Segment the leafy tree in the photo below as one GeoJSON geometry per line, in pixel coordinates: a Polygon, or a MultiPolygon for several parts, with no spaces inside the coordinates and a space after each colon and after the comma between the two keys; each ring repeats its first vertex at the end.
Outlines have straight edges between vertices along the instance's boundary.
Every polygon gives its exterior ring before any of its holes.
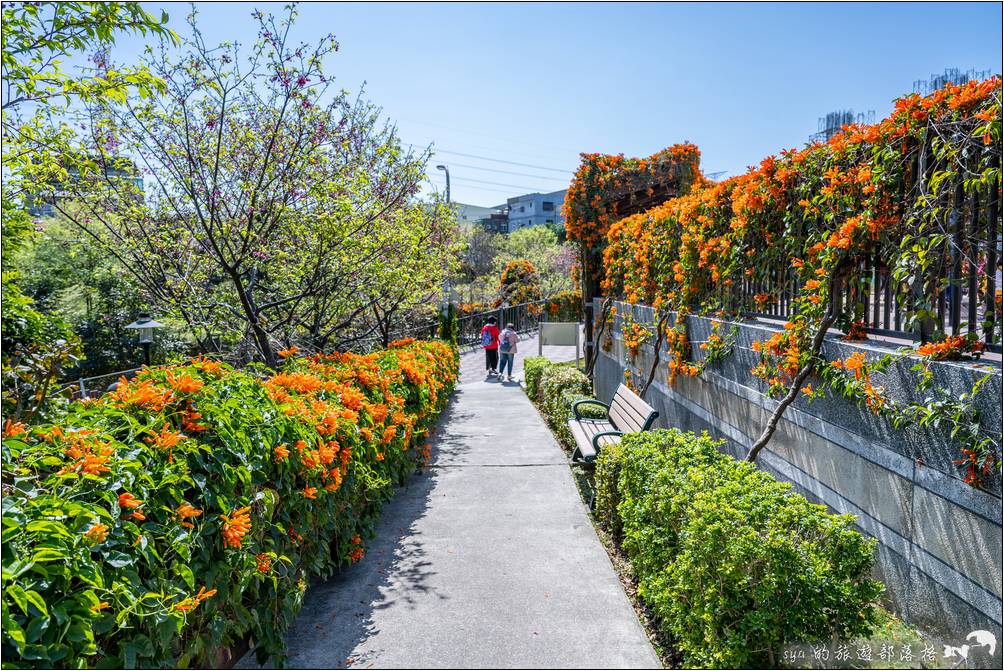
{"type": "Polygon", "coordinates": [[[289,6],[281,18],[256,12],[260,38],[245,52],[233,42],[211,47],[204,42],[193,10],[180,55],[165,48],[149,50],[143,64],[166,85],[163,97],[100,100],[90,106],[88,155],[95,157],[96,171],[62,186],[78,195],[79,209],[62,205],[59,209],[117,258],[151,296],[185,322],[203,350],[233,350],[238,359],[258,359],[274,367],[279,347],[294,343],[310,349],[351,346],[372,337],[389,316],[417,300],[416,290],[451,268],[443,259],[452,236],[439,225],[440,209],[421,204],[416,198],[428,153],[404,152],[393,127],[380,121],[380,110],[363,99],[335,89],[322,64],[339,46],[330,34],[312,45],[294,43],[290,37],[296,9],[289,6]],[[149,187],[141,198],[137,173],[146,174],[149,187]],[[119,157],[134,156],[135,166],[119,157]]]}
{"type": "Polygon", "coordinates": [[[560,241],[555,229],[547,225],[522,228],[508,235],[487,232],[479,227],[471,229],[466,235],[464,241],[463,261],[459,275],[460,292],[466,303],[478,303],[486,305],[502,300],[499,295],[499,279],[509,264],[518,260],[527,260],[534,268],[540,296],[547,297],[574,290],[571,269],[575,259],[575,248],[560,241]]]}
{"type": "Polygon", "coordinates": [[[414,327],[430,323],[435,320],[438,300],[443,294],[446,280],[458,267],[460,247],[456,227],[451,224],[450,208],[443,202],[437,201],[424,208],[410,208],[404,212],[405,218],[388,232],[391,238],[389,247],[393,255],[369,270],[372,286],[381,288],[379,299],[371,302],[372,320],[383,346],[387,346],[394,337],[408,332],[414,327]]]}
{"type": "Polygon", "coordinates": [[[463,238],[464,251],[462,257],[461,271],[465,277],[472,279],[492,273],[494,269],[494,260],[501,245],[502,235],[488,231],[480,226],[474,226],[465,230],[463,238]]]}
{"type": "Polygon", "coordinates": [[[499,283],[497,304],[507,303],[513,305],[540,300],[542,297],[540,289],[540,277],[534,265],[526,259],[516,259],[507,263],[501,274],[499,283]]]}
{"type": "MultiPolygon", "coordinates": [[[[83,359],[65,372],[68,378],[99,376],[135,367],[142,360],[135,332],[124,328],[147,308],[147,299],[132,277],[108,254],[75,226],[58,217],[46,221],[27,247],[16,257],[15,262],[21,270],[21,286],[33,298],[40,309],[67,322],[82,341],[83,359]]],[[[180,338],[176,328],[158,330],[152,354],[153,362],[160,362],[187,351],[191,345],[180,338]]]]}
{"type": "Polygon", "coordinates": [[[38,185],[65,178],[68,164],[72,162],[73,133],[68,116],[78,103],[110,98],[123,99],[131,89],[145,97],[164,90],[163,83],[143,68],[105,68],[91,73],[69,72],[63,68],[65,60],[89,52],[96,52],[97,61],[104,59],[100,52],[112,45],[117,34],[125,32],[174,40],[175,36],[166,26],[167,14],[163,12],[159,20],[144,10],[138,2],[4,2],[2,28],[3,47],[2,64],[4,94],[2,106],[3,167],[5,171],[5,198],[31,193],[38,185]]]}
{"type": "Polygon", "coordinates": [[[518,259],[527,259],[536,270],[541,296],[549,296],[572,289],[571,268],[575,258],[575,252],[571,246],[560,243],[554,229],[548,226],[533,226],[519,229],[507,236],[501,236],[498,253],[494,260],[495,273],[500,275],[509,263],[518,259]]]}
{"type": "Polygon", "coordinates": [[[31,219],[11,201],[5,199],[2,204],[2,282],[3,308],[0,323],[0,348],[3,352],[2,365],[3,413],[32,418],[45,408],[48,392],[65,367],[75,361],[79,354],[79,342],[75,339],[64,321],[39,311],[31,298],[20,289],[20,272],[11,261],[27,243],[33,231],[31,219]]]}
{"type": "Polygon", "coordinates": [[[100,50],[111,45],[117,33],[126,32],[173,37],[165,27],[166,14],[157,20],[135,3],[4,3],[2,25],[3,53],[2,58],[3,90],[2,116],[3,222],[3,401],[5,410],[32,417],[44,410],[53,383],[63,375],[65,367],[79,361],[80,341],[70,332],[65,321],[39,311],[19,285],[20,273],[11,258],[29,242],[35,227],[23,208],[25,197],[34,196],[51,183],[65,178],[78,159],[69,122],[76,104],[106,97],[122,97],[131,88],[146,96],[160,87],[160,83],[141,68],[126,68],[94,75],[65,71],[63,61],[90,50],[100,50]]]}

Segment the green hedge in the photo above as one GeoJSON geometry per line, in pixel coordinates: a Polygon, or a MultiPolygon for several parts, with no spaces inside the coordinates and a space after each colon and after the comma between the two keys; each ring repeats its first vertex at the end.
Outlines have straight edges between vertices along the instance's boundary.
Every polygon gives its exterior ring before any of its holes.
{"type": "Polygon", "coordinates": [[[625,436],[617,448],[602,451],[597,463],[597,516],[623,537],[622,546],[638,575],[640,593],[684,656],[686,666],[718,668],[777,667],[784,644],[864,637],[874,627],[882,584],[869,578],[876,544],[853,529],[853,516],[827,513],[753,465],[721,453],[712,438],[670,429],[625,436]]]}
{"type": "Polygon", "coordinates": [[[542,356],[529,356],[524,359],[523,368],[527,394],[531,400],[536,401],[541,378],[546,368],[553,365],[551,361],[542,356]]]}
{"type": "MultiPolygon", "coordinates": [[[[574,441],[566,423],[571,413],[571,407],[574,401],[592,397],[592,386],[588,377],[581,371],[576,368],[574,362],[554,363],[543,357],[528,357],[524,362],[524,377],[527,388],[527,394],[536,405],[562,445],[569,449],[574,448],[574,441]]],[[[595,406],[582,407],[584,416],[603,416],[602,408],[595,406]]]]}
{"type": "Polygon", "coordinates": [[[622,524],[617,508],[619,501],[619,492],[618,485],[620,474],[621,457],[620,455],[621,447],[620,443],[605,445],[602,451],[606,458],[596,458],[594,475],[595,507],[593,513],[598,522],[609,532],[613,540],[619,543],[622,538],[622,524]]]}
{"type": "Polygon", "coordinates": [[[210,360],[146,370],[97,401],[73,404],[58,424],[29,427],[9,422],[3,428],[2,600],[4,667],[136,667],[215,666],[221,651],[249,636],[257,643],[259,659],[282,664],[286,631],[299,609],[309,581],[362,558],[383,502],[399,483],[430,457],[426,440],[457,378],[457,350],[446,343],[404,340],[374,354],[295,357],[289,352],[282,372],[240,371],[210,360]]]}

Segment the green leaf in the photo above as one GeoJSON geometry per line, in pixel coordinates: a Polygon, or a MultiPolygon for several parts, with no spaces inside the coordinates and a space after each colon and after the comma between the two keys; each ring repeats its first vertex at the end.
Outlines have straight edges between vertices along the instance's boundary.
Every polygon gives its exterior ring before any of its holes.
{"type": "Polygon", "coordinates": [[[39,548],[33,555],[31,561],[34,563],[42,563],[54,561],[64,561],[68,558],[65,552],[52,548],[39,548]]]}
{"type": "Polygon", "coordinates": [[[121,568],[135,564],[135,558],[120,551],[110,551],[105,553],[104,558],[105,563],[106,563],[114,568],[121,568]]]}
{"type": "Polygon", "coordinates": [[[29,590],[24,593],[28,603],[35,607],[43,616],[48,617],[49,613],[45,602],[41,595],[32,590],[29,590]]]}
{"type": "Polygon", "coordinates": [[[19,607],[26,615],[30,615],[28,608],[28,599],[24,589],[20,586],[16,584],[11,584],[6,588],[5,592],[19,607]]]}
{"type": "Polygon", "coordinates": [[[177,564],[174,568],[175,573],[182,578],[190,590],[195,590],[195,578],[193,572],[188,566],[181,564],[177,564]]]}

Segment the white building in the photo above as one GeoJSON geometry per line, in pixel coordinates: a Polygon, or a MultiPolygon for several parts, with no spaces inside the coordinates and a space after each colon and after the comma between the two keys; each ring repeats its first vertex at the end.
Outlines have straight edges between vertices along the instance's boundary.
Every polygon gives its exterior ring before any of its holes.
{"type": "Polygon", "coordinates": [[[509,229],[510,233],[523,227],[541,225],[559,225],[564,226],[564,218],[561,213],[565,195],[565,190],[546,193],[533,193],[507,199],[509,229]]]}
{"type": "Polygon", "coordinates": [[[457,208],[458,223],[464,227],[472,226],[484,219],[489,218],[492,214],[504,211],[505,206],[501,205],[493,207],[485,207],[455,202],[451,203],[457,208]]]}

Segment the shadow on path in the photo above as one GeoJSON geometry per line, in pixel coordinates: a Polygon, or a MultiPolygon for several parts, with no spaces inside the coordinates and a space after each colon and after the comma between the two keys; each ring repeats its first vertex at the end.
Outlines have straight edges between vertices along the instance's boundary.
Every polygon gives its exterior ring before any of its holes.
{"type": "MultiPolygon", "coordinates": [[[[427,543],[416,523],[425,516],[438,479],[436,468],[432,467],[414,474],[383,507],[373,540],[366,541],[366,556],[357,563],[339,570],[328,580],[312,582],[306,594],[303,607],[287,636],[287,666],[294,668],[346,668],[352,665],[364,665],[374,654],[353,654],[360,645],[380,632],[375,614],[392,607],[413,608],[419,599],[433,598],[442,602],[449,598],[430,585],[430,579],[437,574],[428,558],[427,543]]],[[[444,439],[444,428],[452,421],[462,420],[466,414],[457,402],[460,390],[454,392],[437,425],[430,462],[434,466],[442,452],[461,454],[466,451],[463,441],[444,439]]],[[[234,666],[239,669],[274,668],[270,664],[260,668],[251,652],[234,666]]]]}
{"type": "MultiPolygon", "coordinates": [[[[565,455],[517,382],[485,381],[483,352],[461,356],[461,381],[436,427],[430,467],[413,477],[385,507],[364,559],[328,580],[310,586],[302,610],[288,635],[288,666],[301,668],[652,668],[660,666],[577,493],[565,455]]],[[[522,377],[522,356],[518,356],[513,378],[522,377]]],[[[535,355],[537,345],[531,340],[524,348],[535,355]]],[[[243,667],[256,666],[245,657],[243,667]]]]}

